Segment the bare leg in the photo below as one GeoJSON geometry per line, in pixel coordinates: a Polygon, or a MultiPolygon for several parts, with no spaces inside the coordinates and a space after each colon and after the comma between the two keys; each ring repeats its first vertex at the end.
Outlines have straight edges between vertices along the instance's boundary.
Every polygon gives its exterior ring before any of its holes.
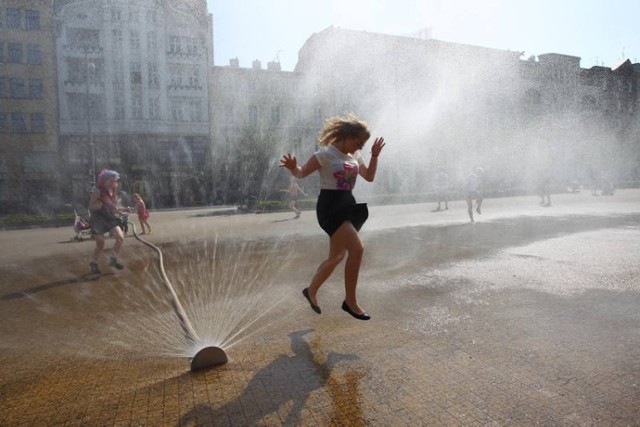
{"type": "Polygon", "coordinates": [[[319,289],[333,272],[337,266],[345,257],[346,251],[340,240],[336,238],[337,231],[330,239],[330,248],[328,257],[320,264],[315,273],[309,286],[309,297],[314,304],[318,305],[316,295],[319,289]]]}
{"type": "Polygon", "coordinates": [[[472,198],[468,198],[467,197],[466,202],[468,206],[468,213],[470,220],[473,224],[474,220],[473,215],[473,200],[472,198]]]}
{"type": "Polygon", "coordinates": [[[358,305],[356,291],[361,263],[364,251],[364,247],[359,235],[353,226],[350,222],[345,222],[338,230],[335,234],[339,234],[338,239],[343,240],[348,254],[345,266],[345,274],[344,272],[346,302],[352,310],[359,314],[366,312],[358,305]]]}
{"type": "Polygon", "coordinates": [[[483,200],[482,196],[481,198],[480,196],[477,200],[476,198],[476,212],[479,214],[481,214],[481,207],[483,200]]]}
{"type": "Polygon", "coordinates": [[[141,219],[139,220],[140,226],[142,231],[141,234],[146,234],[144,225],[145,223],[146,222],[141,219]]]}
{"type": "Polygon", "coordinates": [[[105,244],[105,240],[102,234],[95,234],[95,237],[96,247],[94,251],[92,260],[97,263],[100,254],[104,248],[105,244]]]}
{"type": "Polygon", "coordinates": [[[117,257],[124,242],[124,236],[121,228],[119,227],[114,227],[116,228],[112,229],[110,233],[111,233],[112,237],[114,237],[116,241],[113,247],[113,257],[117,257]]]}

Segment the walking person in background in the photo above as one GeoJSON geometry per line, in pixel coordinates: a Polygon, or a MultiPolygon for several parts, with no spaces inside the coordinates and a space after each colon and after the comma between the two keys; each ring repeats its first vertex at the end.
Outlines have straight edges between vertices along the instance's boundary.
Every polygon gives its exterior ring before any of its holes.
{"type": "Polygon", "coordinates": [[[468,208],[468,214],[472,224],[474,221],[473,210],[473,201],[476,200],[476,212],[481,215],[481,206],[483,201],[482,186],[482,178],[484,170],[480,166],[474,171],[476,172],[470,174],[464,184],[466,196],[466,201],[468,208]]]}
{"type": "Polygon", "coordinates": [[[148,234],[152,234],[151,233],[151,228],[149,222],[148,224],[148,219],[150,215],[142,198],[138,193],[134,193],[132,197],[136,205],[136,210],[142,231],[141,235],[147,234],[145,230],[145,225],[148,230],[148,234]]]}
{"type": "Polygon", "coordinates": [[[116,171],[104,169],[100,172],[97,178],[97,186],[91,195],[89,205],[89,210],[91,214],[90,223],[95,235],[96,247],[94,251],[90,266],[92,274],[101,274],[98,264],[99,257],[103,250],[105,245],[105,239],[104,234],[108,233],[116,240],[112,250],[112,254],[109,258],[109,265],[120,270],[125,267],[116,259],[124,241],[123,231],[121,227],[122,221],[118,216],[128,210],[118,208],[118,197],[119,175],[116,171]]]}
{"type": "Polygon", "coordinates": [[[444,202],[445,210],[448,210],[448,197],[449,177],[447,173],[443,169],[439,169],[436,173],[434,183],[436,194],[438,201],[438,205],[435,211],[441,211],[441,203],[444,202]]]}
{"type": "Polygon", "coordinates": [[[385,144],[382,137],[376,138],[371,149],[371,158],[367,166],[361,151],[371,134],[366,123],[349,114],[345,117],[334,117],[327,120],[319,136],[319,148],[303,166],[298,166],[296,157],[289,154],[284,155],[280,166],[289,170],[295,178],[303,178],[316,171],[319,171],[321,191],[316,206],[317,218],[320,226],[329,236],[329,255],[319,266],[308,287],[302,292],[313,310],[320,315],[321,310],[317,300],[317,292],[329,277],[340,262],[346,257],[344,280],[346,296],[341,308],[354,317],[361,320],[367,320],[371,318],[357,302],[356,289],[364,248],[358,232],[368,217],[368,210],[366,204],[357,204],[352,193],[358,174],[370,183],[374,180],[377,168],[378,158],[385,144]]]}
{"type": "Polygon", "coordinates": [[[298,219],[300,217],[301,213],[297,206],[297,201],[301,194],[307,196],[297,182],[296,178],[293,175],[290,179],[290,185],[286,191],[288,192],[290,201],[289,202],[289,206],[295,213],[295,219],[298,219]]]}

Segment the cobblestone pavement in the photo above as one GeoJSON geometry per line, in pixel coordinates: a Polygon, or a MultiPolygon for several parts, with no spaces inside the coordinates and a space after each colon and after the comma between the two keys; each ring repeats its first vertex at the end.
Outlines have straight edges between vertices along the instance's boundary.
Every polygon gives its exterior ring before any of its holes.
{"type": "Polygon", "coordinates": [[[486,200],[477,222],[468,225],[464,203],[452,202],[448,211],[432,212],[433,204],[374,207],[361,234],[367,248],[359,286],[359,301],[373,317],[369,322],[357,321],[340,310],[343,294],[341,266],[319,292],[322,315],[314,314],[300,293],[328,249],[311,211],[296,220],[288,213],[254,215],[210,216],[208,210],[152,213],[153,234],[147,237],[164,249],[167,272],[205,345],[222,345],[231,361],[221,367],[195,372],[189,371],[189,357],[197,348],[188,348],[161,284],[153,252],[129,236],[122,257],[127,267],[121,272],[111,271],[103,260],[101,277],[89,276],[87,265],[93,242],[70,243],[71,229],[0,231],[0,425],[270,425],[532,425],[640,425],[640,190],[625,190],[612,197],[592,197],[585,193],[554,196],[552,208],[538,207],[536,197],[486,200]]]}

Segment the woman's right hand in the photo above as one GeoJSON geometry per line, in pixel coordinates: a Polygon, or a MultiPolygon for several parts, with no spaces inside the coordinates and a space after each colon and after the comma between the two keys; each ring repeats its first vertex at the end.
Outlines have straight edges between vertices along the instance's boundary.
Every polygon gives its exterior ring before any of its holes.
{"type": "Polygon", "coordinates": [[[284,155],[282,160],[281,158],[280,163],[280,167],[284,167],[289,170],[292,171],[296,169],[297,165],[297,161],[296,157],[288,153],[288,154],[284,155]]]}

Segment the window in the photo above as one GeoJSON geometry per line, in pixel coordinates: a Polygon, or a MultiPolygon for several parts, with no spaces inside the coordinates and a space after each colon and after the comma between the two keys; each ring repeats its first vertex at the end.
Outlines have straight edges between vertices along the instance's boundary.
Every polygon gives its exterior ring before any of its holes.
{"type": "Polygon", "coordinates": [[[169,44],[170,49],[169,50],[170,53],[179,53],[181,49],[181,44],[180,37],[174,36],[170,36],[169,39],[170,43],[169,44]]]}
{"type": "Polygon", "coordinates": [[[156,23],[157,16],[156,11],[152,10],[148,10],[146,14],[146,21],[149,23],[156,23]]]}
{"type": "Polygon", "coordinates": [[[36,31],[40,30],[40,16],[39,11],[29,10],[25,10],[25,18],[26,30],[31,31],[36,31]]]}
{"type": "Polygon", "coordinates": [[[29,97],[32,99],[42,99],[43,97],[43,83],[42,79],[29,79],[29,97]]]}
{"type": "Polygon", "coordinates": [[[199,69],[198,67],[194,67],[191,72],[190,76],[189,77],[189,86],[192,87],[200,87],[199,76],[199,69]]]}
{"type": "Polygon", "coordinates": [[[185,42],[188,54],[197,54],[198,49],[197,46],[197,39],[189,37],[185,37],[185,42]]]}
{"type": "Polygon", "coordinates": [[[197,122],[201,121],[201,116],[202,104],[200,100],[192,100],[189,103],[190,122],[197,122]]]}
{"type": "Polygon", "coordinates": [[[27,127],[25,114],[21,112],[15,112],[11,114],[12,116],[12,133],[27,133],[27,127]]]}
{"type": "Polygon", "coordinates": [[[131,8],[129,11],[129,18],[130,22],[137,23],[139,20],[139,13],[137,9],[131,8]]]}
{"type": "Polygon", "coordinates": [[[21,21],[22,19],[20,10],[16,8],[7,8],[6,11],[7,28],[12,29],[22,29],[21,21]]]}
{"type": "Polygon", "coordinates": [[[124,93],[119,94],[121,95],[115,97],[114,112],[114,118],[117,119],[124,119],[125,115],[124,93]]]}
{"type": "Polygon", "coordinates": [[[140,34],[138,30],[131,30],[130,33],[130,46],[131,50],[140,50],[140,34]]]}
{"type": "Polygon", "coordinates": [[[7,93],[5,88],[6,82],[6,78],[2,77],[0,77],[0,99],[5,98],[7,97],[7,93]]]}
{"type": "Polygon", "coordinates": [[[184,121],[184,117],[182,109],[182,104],[180,101],[176,100],[172,100],[171,105],[171,109],[172,117],[173,121],[175,121],[179,122],[184,121]]]}
{"type": "Polygon", "coordinates": [[[22,44],[20,43],[8,43],[8,57],[9,63],[18,64],[22,63],[22,44]]]}
{"type": "Polygon", "coordinates": [[[11,98],[16,99],[22,99],[26,98],[26,94],[25,85],[24,79],[20,78],[10,78],[11,92],[11,98]]]}
{"type": "Polygon", "coordinates": [[[160,84],[159,81],[159,75],[157,69],[158,67],[156,63],[148,63],[148,72],[149,88],[156,89],[158,89],[160,84]]]}
{"type": "Polygon", "coordinates": [[[143,118],[143,114],[142,95],[140,94],[134,94],[132,97],[132,118],[137,119],[141,119],[143,118]]]}
{"type": "Polygon", "coordinates": [[[170,67],[171,82],[171,86],[176,87],[178,87],[182,86],[182,68],[180,64],[172,64],[170,67]]]}
{"type": "Polygon", "coordinates": [[[154,31],[147,33],[147,47],[148,53],[154,54],[157,50],[157,33],[154,31]]]}
{"type": "Polygon", "coordinates": [[[149,117],[152,119],[159,119],[160,117],[160,102],[159,98],[155,97],[149,99],[149,117]]]}
{"type": "Polygon", "coordinates": [[[112,39],[113,45],[117,47],[121,47],[123,43],[123,37],[122,30],[118,29],[113,29],[112,32],[112,39]]]}
{"type": "Polygon", "coordinates": [[[8,114],[3,112],[0,112],[0,133],[9,133],[8,114]]]}
{"type": "Polygon", "coordinates": [[[35,44],[27,44],[27,64],[38,65],[42,64],[42,53],[39,45],[35,44]]]}
{"type": "Polygon", "coordinates": [[[130,83],[133,85],[140,85],[142,82],[140,67],[140,63],[138,62],[131,62],[130,65],[130,83]]]}
{"type": "Polygon", "coordinates": [[[44,114],[42,113],[32,113],[31,116],[31,132],[34,133],[44,133],[45,131],[45,125],[44,114]]]}
{"type": "Polygon", "coordinates": [[[115,8],[111,10],[111,17],[113,21],[121,21],[122,17],[121,11],[118,9],[115,8]]]}

